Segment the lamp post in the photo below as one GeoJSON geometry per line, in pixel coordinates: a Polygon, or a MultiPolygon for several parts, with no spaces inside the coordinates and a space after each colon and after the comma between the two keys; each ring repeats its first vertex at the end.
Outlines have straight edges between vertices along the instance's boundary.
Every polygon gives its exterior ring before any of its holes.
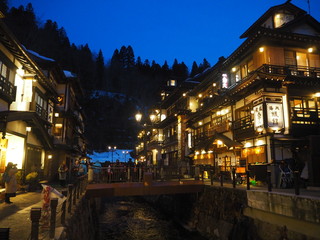
{"type": "Polygon", "coordinates": [[[122,152],[125,156],[125,163],[126,161],[126,157],[128,153],[128,151],[122,151],[122,152]]]}
{"type": "Polygon", "coordinates": [[[30,131],[31,133],[32,128],[29,126],[27,126],[26,129],[26,136],[24,144],[24,155],[25,153],[24,160],[23,168],[24,170],[24,175],[28,174],[27,173],[26,171],[27,171],[28,164],[29,166],[27,155],[28,157],[27,150],[28,152],[27,147],[28,138],[30,131]]]}
{"type": "Polygon", "coordinates": [[[115,146],[113,147],[109,146],[108,148],[110,152],[111,150],[112,154],[112,164],[113,162],[113,151],[114,153],[114,150],[115,152],[117,147],[115,146]]]}

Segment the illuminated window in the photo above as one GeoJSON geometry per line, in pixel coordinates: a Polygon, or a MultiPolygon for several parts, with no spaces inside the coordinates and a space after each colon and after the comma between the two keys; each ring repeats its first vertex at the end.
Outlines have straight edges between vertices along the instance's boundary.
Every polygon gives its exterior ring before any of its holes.
{"type": "Polygon", "coordinates": [[[168,82],[168,86],[176,86],[176,80],[169,80],[168,82]]]}
{"type": "Polygon", "coordinates": [[[58,101],[58,105],[62,106],[64,103],[64,95],[60,95],[60,97],[59,95],[57,99],[58,101]]]}
{"type": "Polygon", "coordinates": [[[43,118],[48,119],[48,105],[46,100],[41,96],[40,95],[37,91],[35,94],[36,108],[36,113],[43,118]]]}
{"type": "Polygon", "coordinates": [[[233,67],[231,70],[231,75],[230,73],[231,78],[230,81],[231,79],[231,84],[233,84],[241,80],[241,76],[239,67],[233,67]]]}
{"type": "Polygon", "coordinates": [[[12,84],[14,81],[14,74],[12,74],[12,72],[1,60],[0,63],[0,71],[1,77],[8,81],[10,81],[12,84]]]}
{"type": "Polygon", "coordinates": [[[279,14],[275,14],[274,19],[274,26],[275,28],[279,28],[280,27],[286,23],[287,23],[293,20],[294,18],[294,16],[290,14],[284,13],[277,13],[279,14]]]}
{"type": "Polygon", "coordinates": [[[53,130],[53,134],[56,136],[61,136],[62,135],[62,131],[63,125],[62,123],[56,123],[54,126],[53,130]]]}

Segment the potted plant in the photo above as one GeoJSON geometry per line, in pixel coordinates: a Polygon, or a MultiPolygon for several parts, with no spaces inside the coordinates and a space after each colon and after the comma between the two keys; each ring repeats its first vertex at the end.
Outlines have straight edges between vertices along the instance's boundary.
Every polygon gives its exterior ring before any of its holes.
{"type": "Polygon", "coordinates": [[[26,186],[24,181],[22,180],[24,179],[23,176],[23,171],[19,170],[16,174],[16,179],[18,186],[18,190],[23,191],[27,190],[26,189],[26,186]]]}
{"type": "Polygon", "coordinates": [[[28,188],[29,191],[36,191],[39,187],[39,182],[38,173],[36,172],[31,172],[26,176],[25,180],[28,185],[29,185],[28,188]]]}

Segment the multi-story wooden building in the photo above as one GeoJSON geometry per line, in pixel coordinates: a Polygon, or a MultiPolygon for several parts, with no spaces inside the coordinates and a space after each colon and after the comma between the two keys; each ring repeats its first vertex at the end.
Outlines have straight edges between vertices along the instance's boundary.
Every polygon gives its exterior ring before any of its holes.
{"type": "Polygon", "coordinates": [[[42,174],[44,178],[52,178],[56,176],[58,165],[60,161],[67,160],[71,155],[75,158],[81,156],[84,149],[83,141],[74,142],[77,137],[83,133],[83,121],[82,116],[76,103],[74,95],[78,88],[75,78],[67,76],[58,66],[54,60],[42,57],[35,53],[26,49],[18,41],[0,18],[0,69],[1,74],[0,79],[0,128],[1,134],[0,147],[0,171],[3,171],[7,162],[12,162],[17,164],[19,169],[22,169],[25,175],[35,170],[42,174]],[[57,132],[59,117],[55,114],[60,113],[62,106],[67,106],[66,111],[70,110],[73,113],[62,118],[67,119],[74,119],[65,122],[63,140],[57,132]],[[63,150],[65,154],[57,154],[59,147],[59,139],[64,146],[63,150]],[[62,95],[69,100],[62,103],[60,100],[62,95]],[[75,154],[70,153],[70,149],[77,150],[75,154]]]}
{"type": "MultiPolygon", "coordinates": [[[[320,154],[316,147],[320,142],[319,130],[320,116],[319,112],[320,82],[320,24],[311,16],[288,1],[286,3],[272,7],[266,12],[251,26],[242,35],[244,42],[226,59],[221,58],[217,64],[202,74],[204,78],[191,90],[185,94],[188,104],[185,104],[185,127],[177,138],[184,139],[185,143],[178,146],[177,152],[185,152],[194,151],[194,164],[209,164],[219,171],[229,171],[233,167],[241,166],[245,167],[252,166],[253,171],[266,173],[266,166],[271,163],[285,160],[297,170],[302,170],[302,165],[307,165],[309,169],[309,178],[311,183],[320,185],[320,154]]],[[[165,109],[172,109],[176,107],[181,98],[174,101],[165,109]]]]}

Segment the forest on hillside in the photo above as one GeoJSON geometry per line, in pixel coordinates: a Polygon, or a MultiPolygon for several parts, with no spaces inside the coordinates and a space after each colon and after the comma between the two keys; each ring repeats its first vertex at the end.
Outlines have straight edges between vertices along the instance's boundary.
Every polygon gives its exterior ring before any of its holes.
{"type": "Polygon", "coordinates": [[[85,135],[88,140],[88,150],[104,151],[110,145],[125,149],[133,148],[135,143],[137,124],[133,118],[138,109],[146,109],[160,101],[160,91],[166,84],[169,79],[180,81],[194,76],[210,66],[209,62],[205,59],[199,65],[194,61],[190,72],[184,63],[175,59],[171,67],[166,63],[160,65],[153,60],[142,60],[139,56],[135,56],[133,48],[129,45],[115,49],[113,55],[106,58],[101,50],[97,53],[92,52],[88,44],[76,45],[70,41],[64,28],[59,26],[54,20],[40,20],[35,14],[31,3],[24,6],[8,8],[7,0],[0,0],[0,10],[6,16],[3,20],[21,43],[28,49],[34,51],[43,56],[56,60],[64,70],[70,71],[78,76],[85,94],[83,98],[78,100],[86,113],[86,128],[85,135]]]}

